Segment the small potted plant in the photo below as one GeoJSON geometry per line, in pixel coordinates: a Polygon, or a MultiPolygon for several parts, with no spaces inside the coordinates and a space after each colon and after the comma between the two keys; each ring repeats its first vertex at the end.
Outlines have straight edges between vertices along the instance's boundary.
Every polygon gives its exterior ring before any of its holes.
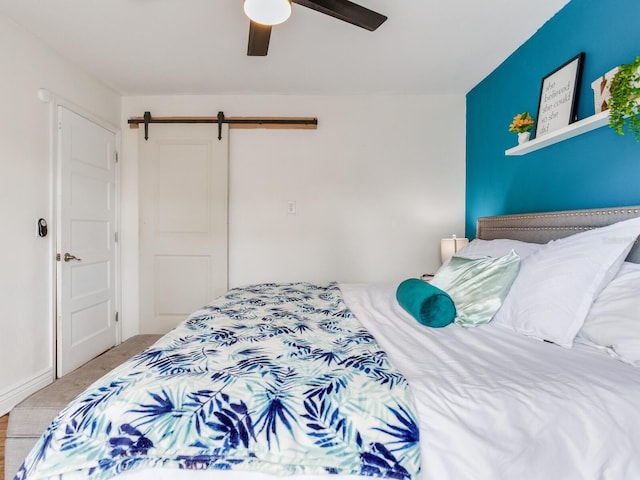
{"type": "Polygon", "coordinates": [[[628,117],[628,129],[634,136],[636,140],[640,142],[640,112],[638,108],[640,100],[640,55],[631,63],[621,65],[612,80],[611,97],[609,101],[609,109],[610,113],[609,122],[609,126],[615,130],[619,135],[624,135],[623,128],[628,117]]]}
{"type": "Polygon", "coordinates": [[[509,131],[518,133],[518,144],[524,143],[528,141],[530,136],[530,131],[534,124],[534,120],[528,112],[524,112],[516,115],[513,120],[509,127],[509,131]]]}

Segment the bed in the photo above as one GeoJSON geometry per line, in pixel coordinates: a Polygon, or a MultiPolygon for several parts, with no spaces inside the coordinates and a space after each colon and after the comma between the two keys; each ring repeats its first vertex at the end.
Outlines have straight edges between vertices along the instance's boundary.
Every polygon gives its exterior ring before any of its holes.
{"type": "MultiPolygon", "coordinates": [[[[319,284],[264,284],[234,290],[193,315],[175,330],[92,386],[61,413],[26,460],[17,478],[95,478],[263,480],[279,475],[310,480],[334,478],[410,478],[423,480],[500,479],[640,479],[640,417],[637,413],[640,402],[640,285],[640,206],[479,218],[476,240],[456,255],[473,263],[475,279],[484,279],[477,266],[516,253],[519,271],[500,299],[497,312],[473,327],[453,323],[443,328],[428,328],[399,304],[399,285],[319,284]],[[185,427],[171,423],[188,409],[202,411],[185,427]],[[116,401],[127,382],[137,389],[129,400],[116,401]],[[255,438],[261,437],[272,445],[253,448],[255,438]],[[305,377],[301,388],[288,381],[295,376],[305,377]],[[251,371],[250,381],[241,380],[238,370],[251,371]],[[245,394],[225,393],[231,383],[245,394]],[[156,453],[163,444],[172,458],[156,453]],[[103,409],[104,396],[117,399],[103,409]],[[275,357],[265,351],[275,341],[275,357]],[[303,367],[292,361],[311,360],[303,367]],[[256,386],[260,376],[268,386],[256,386]],[[161,419],[151,426],[150,416],[161,419]],[[186,349],[169,350],[179,344],[186,349]]],[[[453,267],[454,259],[435,275],[453,267]]]]}

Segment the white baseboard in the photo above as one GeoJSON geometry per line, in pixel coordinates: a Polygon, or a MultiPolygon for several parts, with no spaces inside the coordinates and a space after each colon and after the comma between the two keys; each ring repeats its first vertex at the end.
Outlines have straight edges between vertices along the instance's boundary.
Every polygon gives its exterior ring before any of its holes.
{"type": "Polygon", "coordinates": [[[9,412],[18,403],[37,391],[52,383],[54,377],[52,368],[47,368],[35,374],[24,381],[15,384],[5,389],[0,390],[0,416],[4,415],[9,412]]]}

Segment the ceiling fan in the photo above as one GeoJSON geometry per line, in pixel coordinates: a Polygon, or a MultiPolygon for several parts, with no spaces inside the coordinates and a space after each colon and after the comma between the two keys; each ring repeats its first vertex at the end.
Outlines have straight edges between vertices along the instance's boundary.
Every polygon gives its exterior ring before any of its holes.
{"type": "Polygon", "coordinates": [[[364,7],[346,0],[244,0],[244,11],[250,19],[250,25],[247,56],[267,56],[272,26],[283,22],[290,16],[292,2],[352,24],[370,31],[376,30],[382,23],[386,21],[387,17],[364,7]]]}

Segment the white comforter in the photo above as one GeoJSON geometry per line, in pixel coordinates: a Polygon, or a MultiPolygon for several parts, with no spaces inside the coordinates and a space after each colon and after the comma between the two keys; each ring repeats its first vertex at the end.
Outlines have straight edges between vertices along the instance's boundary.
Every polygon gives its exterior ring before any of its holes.
{"type": "MultiPolygon", "coordinates": [[[[640,479],[640,370],[617,361],[588,346],[577,344],[570,350],[522,336],[495,324],[466,329],[453,325],[440,329],[430,329],[419,324],[395,302],[395,285],[377,286],[341,285],[346,303],[387,352],[392,362],[407,378],[414,394],[421,423],[422,480],[531,480],[640,479]]],[[[275,478],[264,474],[229,472],[199,472],[149,470],[123,476],[146,480],[177,479],[262,480],[275,478]]],[[[305,480],[336,479],[335,476],[306,476],[305,480]]]]}
{"type": "Polygon", "coordinates": [[[344,285],[343,292],[347,303],[388,353],[391,360],[409,381],[416,400],[420,420],[424,480],[474,480],[521,479],[532,480],[639,479],[640,474],[640,371],[588,346],[577,344],[570,350],[523,336],[496,324],[467,329],[454,325],[441,329],[428,329],[417,323],[396,304],[393,287],[368,287],[344,285]]]}

